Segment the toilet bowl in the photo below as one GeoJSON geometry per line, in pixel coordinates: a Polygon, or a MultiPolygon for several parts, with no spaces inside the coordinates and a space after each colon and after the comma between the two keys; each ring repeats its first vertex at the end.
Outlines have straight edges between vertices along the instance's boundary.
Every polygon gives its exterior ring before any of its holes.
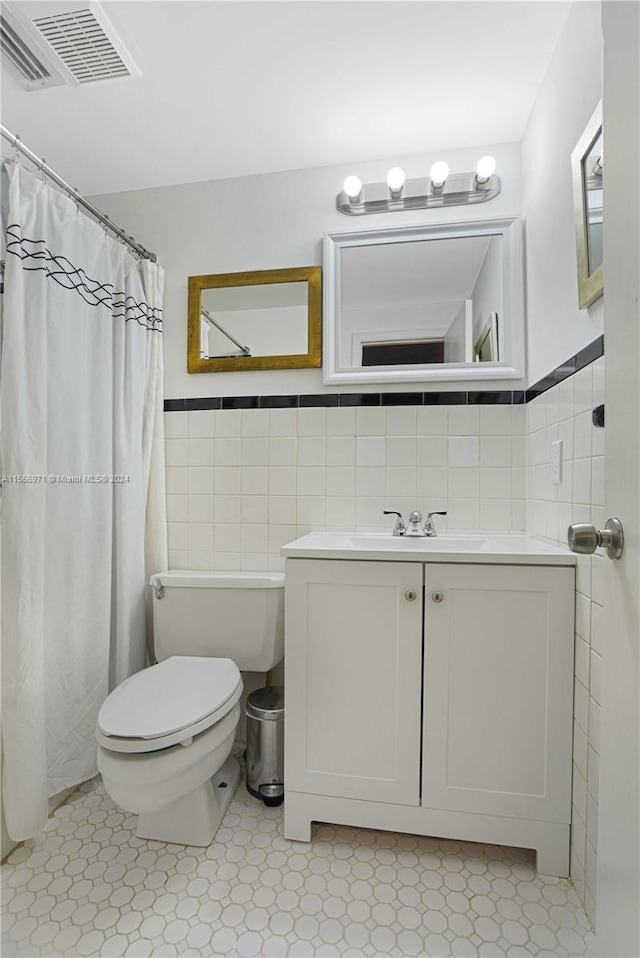
{"type": "Polygon", "coordinates": [[[98,718],[98,767],[109,795],[121,808],[139,815],[136,833],[141,838],[193,845],[210,845],[239,777],[239,765],[229,757],[240,717],[239,701],[243,687],[239,669],[230,659],[176,656],[136,674],[117,687],[103,705],[98,718]]]}
{"type": "Polygon", "coordinates": [[[159,663],[128,678],[111,693],[100,710],[96,735],[98,743],[98,766],[107,792],[118,806],[139,816],[136,833],[141,838],[204,847],[211,843],[240,778],[239,763],[230,755],[241,713],[239,702],[243,689],[240,670],[268,671],[281,660],[283,651],[283,574],[165,572],[151,578],[154,594],[154,642],[159,663]]]}

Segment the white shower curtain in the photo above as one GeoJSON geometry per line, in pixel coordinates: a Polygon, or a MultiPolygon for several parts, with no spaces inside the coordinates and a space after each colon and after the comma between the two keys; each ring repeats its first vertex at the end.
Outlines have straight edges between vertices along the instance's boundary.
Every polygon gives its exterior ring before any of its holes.
{"type": "Polygon", "coordinates": [[[7,165],[10,185],[6,245],[1,394],[1,459],[4,476],[2,524],[2,720],[4,812],[9,832],[16,841],[34,835],[46,821],[49,797],[96,774],[95,728],[98,711],[110,688],[145,665],[145,597],[147,574],[167,566],[162,403],[162,269],[146,261],[140,263],[128,250],[77,209],[76,204],[15,163],[7,165]]]}

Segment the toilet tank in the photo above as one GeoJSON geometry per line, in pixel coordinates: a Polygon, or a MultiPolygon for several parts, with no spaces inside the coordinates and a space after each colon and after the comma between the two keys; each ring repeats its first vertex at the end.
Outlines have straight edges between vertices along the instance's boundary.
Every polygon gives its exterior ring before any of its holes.
{"type": "Polygon", "coordinates": [[[171,570],[155,574],[150,581],[153,592],[153,614],[155,654],[159,662],[175,655],[231,658],[241,671],[267,672],[282,660],[284,652],[284,573],[247,573],[171,570]]]}

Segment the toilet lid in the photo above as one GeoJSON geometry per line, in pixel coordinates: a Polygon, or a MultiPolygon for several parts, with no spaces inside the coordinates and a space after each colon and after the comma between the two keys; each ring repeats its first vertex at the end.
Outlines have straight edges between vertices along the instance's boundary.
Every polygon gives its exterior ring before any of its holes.
{"type": "Polygon", "coordinates": [[[235,704],[242,686],[241,674],[232,659],[200,657],[174,656],[152,667],[138,672],[119,685],[102,705],[98,718],[98,729],[104,736],[131,739],[156,739],[192,727],[214,712],[219,719],[225,712],[224,707],[227,702],[230,708],[235,704]]]}

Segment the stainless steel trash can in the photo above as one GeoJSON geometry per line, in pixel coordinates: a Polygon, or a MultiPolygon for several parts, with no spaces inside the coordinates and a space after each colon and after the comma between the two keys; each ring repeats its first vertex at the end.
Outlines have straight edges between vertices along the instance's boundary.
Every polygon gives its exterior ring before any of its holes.
{"type": "Polygon", "coordinates": [[[245,711],[247,719],[247,745],[246,754],[247,776],[247,789],[254,796],[262,800],[268,806],[279,806],[284,798],[284,688],[275,686],[256,690],[249,695],[246,701],[245,711]]]}

